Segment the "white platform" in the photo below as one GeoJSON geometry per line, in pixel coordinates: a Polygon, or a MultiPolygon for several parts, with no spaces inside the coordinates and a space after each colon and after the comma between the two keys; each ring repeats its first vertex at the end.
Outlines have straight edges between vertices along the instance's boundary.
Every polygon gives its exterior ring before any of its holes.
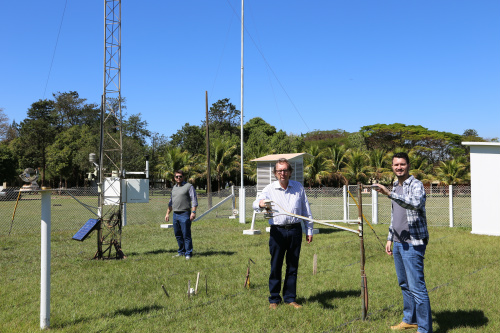
{"type": "Polygon", "coordinates": [[[243,234],[248,235],[252,235],[261,234],[261,231],[259,230],[253,230],[249,229],[247,230],[243,230],[243,234]]]}

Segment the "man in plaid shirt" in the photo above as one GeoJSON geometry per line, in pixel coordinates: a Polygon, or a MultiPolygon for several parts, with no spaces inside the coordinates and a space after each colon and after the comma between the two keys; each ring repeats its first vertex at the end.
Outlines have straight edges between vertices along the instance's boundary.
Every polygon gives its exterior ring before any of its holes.
{"type": "Polygon", "coordinates": [[[391,223],[385,249],[387,254],[393,256],[399,285],[403,295],[403,318],[401,323],[390,328],[393,330],[401,330],[418,328],[418,333],[427,333],[432,332],[432,319],[430,303],[424,277],[424,255],[429,238],[425,208],[426,196],[424,187],[422,183],[409,174],[410,167],[409,158],[406,153],[395,153],[392,160],[392,168],[397,178],[391,192],[383,185],[378,184],[377,191],[388,196],[392,201],[391,223]]]}

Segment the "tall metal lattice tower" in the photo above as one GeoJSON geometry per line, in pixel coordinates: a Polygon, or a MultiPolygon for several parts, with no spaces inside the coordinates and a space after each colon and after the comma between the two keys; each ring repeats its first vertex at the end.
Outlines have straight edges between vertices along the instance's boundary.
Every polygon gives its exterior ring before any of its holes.
{"type": "Polygon", "coordinates": [[[100,219],[98,231],[98,248],[95,255],[95,259],[114,258],[124,258],[121,248],[121,237],[123,210],[121,182],[123,178],[123,171],[122,162],[123,158],[122,131],[121,64],[121,0],[104,0],[104,68],[103,93],[101,103],[101,125],[99,167],[99,191],[98,214],[100,219]]]}

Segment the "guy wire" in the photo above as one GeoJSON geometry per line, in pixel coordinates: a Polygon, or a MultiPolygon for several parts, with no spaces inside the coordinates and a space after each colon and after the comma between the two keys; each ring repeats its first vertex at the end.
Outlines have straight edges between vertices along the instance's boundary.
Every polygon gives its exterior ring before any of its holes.
{"type": "MultiPolygon", "coordinates": [[[[364,215],[363,213],[362,216],[365,221],[371,229],[375,235],[379,242],[382,246],[385,253],[385,246],[380,239],[376,233],[374,229],[370,223],[368,221],[364,215]]],[[[359,207],[358,203],[349,190],[347,190],[347,191],[351,197],[354,201],[357,207],[359,207]]]]}

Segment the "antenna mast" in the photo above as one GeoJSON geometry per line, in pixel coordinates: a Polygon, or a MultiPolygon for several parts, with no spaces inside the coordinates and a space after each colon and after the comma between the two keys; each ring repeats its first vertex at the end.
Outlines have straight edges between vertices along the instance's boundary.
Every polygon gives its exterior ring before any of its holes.
{"type": "Polygon", "coordinates": [[[122,109],[121,86],[121,0],[104,0],[104,66],[103,89],[101,104],[101,125],[99,167],[99,183],[98,188],[99,192],[98,213],[100,219],[98,235],[98,249],[95,255],[95,259],[102,259],[106,256],[110,258],[114,249],[114,258],[124,258],[121,248],[121,234],[123,210],[121,180],[124,176],[122,165],[123,156],[122,135],[122,109]]]}

